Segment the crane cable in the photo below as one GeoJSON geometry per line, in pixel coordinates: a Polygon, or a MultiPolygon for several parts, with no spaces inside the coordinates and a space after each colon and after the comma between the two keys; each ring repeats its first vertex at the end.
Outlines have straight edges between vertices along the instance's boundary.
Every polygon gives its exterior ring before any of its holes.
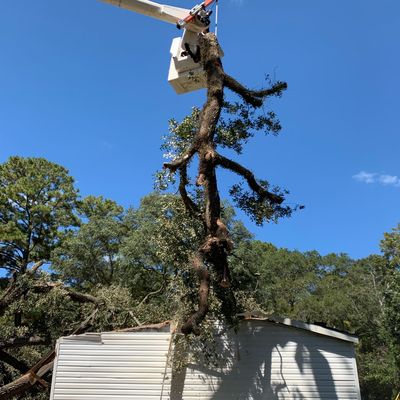
{"type": "Polygon", "coordinates": [[[216,0],[215,9],[215,35],[218,36],[218,21],[219,7],[218,0],[216,0]]]}

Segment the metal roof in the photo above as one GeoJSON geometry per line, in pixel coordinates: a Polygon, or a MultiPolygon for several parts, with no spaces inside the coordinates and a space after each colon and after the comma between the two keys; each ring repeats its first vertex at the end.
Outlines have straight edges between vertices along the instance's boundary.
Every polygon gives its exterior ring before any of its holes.
{"type": "MultiPolygon", "coordinates": [[[[360,342],[357,337],[348,333],[324,327],[314,324],[283,317],[273,316],[262,316],[256,313],[242,313],[237,316],[248,321],[263,321],[281,324],[286,326],[311,332],[317,334],[357,344],[360,342]]],[[[170,330],[171,326],[169,320],[163,323],[141,328],[141,327],[130,328],[119,331],[120,332],[134,332],[153,331],[166,332],[170,330]]],[[[84,333],[86,334],[75,336],[78,338],[85,335],[88,339],[92,336],[90,339],[95,341],[97,340],[101,340],[101,333],[84,333]]],[[[74,336],[67,338],[70,339],[74,337],[74,336]]]]}
{"type": "Polygon", "coordinates": [[[291,327],[308,331],[321,335],[330,337],[341,340],[347,341],[356,344],[360,343],[357,337],[348,333],[339,331],[334,329],[323,327],[319,325],[308,323],[283,317],[273,316],[263,316],[257,315],[253,313],[245,313],[243,314],[239,314],[238,316],[248,320],[267,321],[285,325],[291,327]]]}
{"type": "Polygon", "coordinates": [[[293,320],[288,318],[270,317],[266,319],[266,320],[295,328],[309,331],[318,334],[350,342],[357,344],[359,341],[357,337],[348,333],[340,332],[336,330],[323,327],[318,325],[307,323],[301,321],[293,320]]]}

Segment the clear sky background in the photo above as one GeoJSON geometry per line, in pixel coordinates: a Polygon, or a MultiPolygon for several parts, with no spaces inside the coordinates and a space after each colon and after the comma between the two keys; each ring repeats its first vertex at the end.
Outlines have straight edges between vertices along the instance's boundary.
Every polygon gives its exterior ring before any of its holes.
{"type": "MultiPolygon", "coordinates": [[[[220,17],[219,38],[225,52],[224,70],[254,89],[263,84],[265,74],[288,82],[289,89],[281,99],[269,103],[278,114],[283,126],[281,135],[276,137],[260,135],[250,143],[239,160],[260,176],[290,190],[289,202],[305,204],[306,208],[278,224],[258,228],[240,213],[239,215],[257,238],[290,249],[344,252],[353,257],[362,257],[379,251],[379,242],[384,234],[399,223],[400,177],[399,155],[400,31],[400,1],[392,0],[220,0],[220,17]]],[[[182,96],[176,96],[166,81],[171,38],[179,35],[174,26],[93,0],[2,0],[0,7],[0,163],[12,155],[45,157],[66,167],[75,178],[82,195],[103,195],[125,206],[138,205],[141,197],[152,191],[154,172],[162,165],[161,139],[171,117],[182,118],[194,105],[201,106],[205,97],[204,91],[182,96]]],[[[171,0],[171,5],[190,8],[194,2],[187,0],[171,0]]],[[[232,182],[229,176],[222,174],[222,192],[226,193],[226,182],[232,182]]]]}

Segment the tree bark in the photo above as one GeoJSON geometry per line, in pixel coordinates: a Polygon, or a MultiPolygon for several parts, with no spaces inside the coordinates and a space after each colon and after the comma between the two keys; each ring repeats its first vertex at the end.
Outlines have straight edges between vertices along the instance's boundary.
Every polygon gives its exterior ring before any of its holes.
{"type": "Polygon", "coordinates": [[[183,334],[200,334],[199,326],[207,314],[209,306],[208,301],[210,286],[210,273],[208,269],[208,263],[217,271],[221,285],[228,285],[226,271],[228,254],[231,248],[231,243],[227,234],[227,230],[221,219],[221,208],[216,173],[215,159],[216,155],[214,138],[217,124],[220,117],[224,96],[224,73],[221,61],[221,51],[216,36],[210,32],[199,38],[201,60],[207,76],[207,100],[202,110],[198,132],[194,140],[194,147],[197,151],[199,159],[198,175],[196,185],[203,186],[205,203],[204,222],[206,230],[206,237],[192,261],[192,266],[199,278],[199,289],[198,308],[187,320],[181,328],[183,334]]]}
{"type": "Polygon", "coordinates": [[[13,348],[27,346],[45,345],[49,343],[48,339],[40,337],[34,336],[30,337],[17,337],[6,340],[0,341],[0,350],[2,350],[8,348],[13,348]]]}
{"type": "Polygon", "coordinates": [[[53,351],[41,360],[33,367],[26,373],[19,378],[8,384],[0,388],[0,399],[5,400],[13,398],[13,397],[21,394],[28,390],[37,383],[41,383],[43,386],[47,386],[47,383],[42,378],[51,370],[53,366],[53,362],[55,355],[55,351],[53,351]]]}
{"type": "Polygon", "coordinates": [[[19,360],[15,357],[8,353],[2,350],[0,350],[0,361],[5,363],[9,365],[20,372],[22,374],[26,373],[29,369],[29,366],[24,362],[19,360]]]}
{"type": "Polygon", "coordinates": [[[252,173],[243,166],[220,155],[216,151],[215,135],[223,104],[225,86],[243,98],[245,102],[254,107],[261,107],[266,96],[279,95],[287,87],[286,83],[279,82],[268,89],[256,91],[248,89],[224,72],[221,60],[221,50],[215,34],[211,33],[199,35],[199,41],[201,61],[207,77],[207,99],[200,115],[199,128],[190,146],[181,157],[169,163],[165,163],[164,167],[173,172],[180,171],[180,179],[179,192],[188,211],[193,215],[199,214],[198,209],[186,192],[187,178],[186,166],[196,153],[199,158],[198,174],[196,184],[203,187],[204,197],[204,214],[200,216],[205,226],[205,238],[194,257],[191,264],[199,279],[198,307],[187,319],[181,328],[182,334],[199,333],[199,326],[206,316],[209,308],[208,299],[211,282],[209,266],[217,273],[219,287],[216,292],[224,302],[224,297],[232,299],[233,295],[225,290],[229,287],[230,274],[228,262],[228,258],[233,246],[227,229],[221,218],[221,207],[216,174],[216,167],[221,166],[228,169],[244,178],[252,190],[258,194],[260,198],[276,204],[281,204],[284,199],[280,196],[269,192],[258,183],[252,173]]]}

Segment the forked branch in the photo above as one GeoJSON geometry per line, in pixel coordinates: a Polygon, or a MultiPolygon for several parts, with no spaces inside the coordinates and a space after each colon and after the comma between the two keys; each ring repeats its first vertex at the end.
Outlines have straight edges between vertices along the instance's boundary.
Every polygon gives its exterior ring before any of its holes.
{"type": "Polygon", "coordinates": [[[258,183],[253,173],[249,170],[244,167],[240,164],[223,156],[218,154],[216,158],[217,165],[219,165],[224,168],[230,170],[243,177],[247,182],[250,188],[255,192],[262,198],[266,199],[273,203],[277,204],[281,204],[284,200],[282,196],[277,195],[268,191],[258,183]]]}

